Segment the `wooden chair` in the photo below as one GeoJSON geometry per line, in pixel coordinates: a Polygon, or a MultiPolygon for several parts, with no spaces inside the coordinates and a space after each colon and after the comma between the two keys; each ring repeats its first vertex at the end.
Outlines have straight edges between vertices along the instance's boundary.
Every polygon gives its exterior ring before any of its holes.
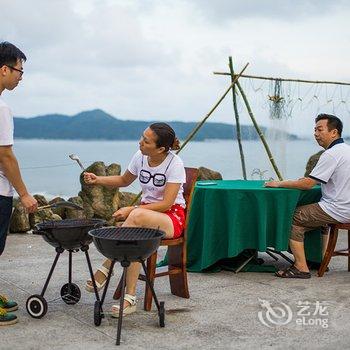
{"type": "Polygon", "coordinates": [[[338,224],[329,224],[330,228],[329,237],[327,248],[320,267],[318,271],[318,277],[322,277],[327,269],[328,265],[330,261],[333,256],[348,256],[348,271],[350,271],[350,223],[340,223],[338,224]],[[348,230],[348,248],[346,249],[335,250],[336,245],[338,236],[338,229],[348,230]]]}
{"type": "MultiPolygon", "coordinates": [[[[169,276],[171,292],[174,295],[185,298],[189,298],[189,292],[187,280],[186,261],[187,261],[186,238],[186,229],[181,237],[174,239],[162,239],[160,246],[167,246],[168,269],[166,271],[157,273],[156,269],[157,259],[157,251],[152,254],[147,260],[146,264],[147,268],[147,273],[152,284],[157,277],[169,276]]],[[[186,175],[186,182],[184,185],[184,193],[183,193],[186,203],[186,208],[187,212],[186,219],[186,228],[189,220],[189,211],[191,203],[191,199],[194,186],[198,176],[198,169],[185,167],[186,175]]],[[[151,290],[146,283],[144,299],[144,310],[150,311],[152,306],[152,295],[151,290]]],[[[121,295],[121,282],[120,280],[113,297],[115,299],[119,299],[121,295]]],[[[145,275],[141,273],[139,277],[139,280],[145,281],[145,275]]]]}

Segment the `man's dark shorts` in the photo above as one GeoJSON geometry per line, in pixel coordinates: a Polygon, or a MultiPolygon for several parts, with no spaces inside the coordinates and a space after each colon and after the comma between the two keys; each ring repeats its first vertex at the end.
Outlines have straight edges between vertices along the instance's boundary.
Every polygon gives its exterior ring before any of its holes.
{"type": "Polygon", "coordinates": [[[3,253],[5,246],[7,234],[10,222],[10,220],[12,212],[12,208],[13,198],[11,197],[1,196],[0,194],[0,255],[3,253]]]}
{"type": "Polygon", "coordinates": [[[295,241],[302,242],[304,241],[304,233],[310,231],[316,228],[322,228],[323,233],[328,233],[327,226],[329,224],[339,223],[333,218],[329,215],[323,211],[318,203],[314,203],[306,205],[297,207],[294,213],[292,226],[290,239],[295,241]]]}

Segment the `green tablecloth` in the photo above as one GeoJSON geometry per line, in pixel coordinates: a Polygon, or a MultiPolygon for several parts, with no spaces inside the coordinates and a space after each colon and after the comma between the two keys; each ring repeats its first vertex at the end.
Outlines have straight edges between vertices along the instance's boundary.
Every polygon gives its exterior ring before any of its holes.
{"type": "MultiPolygon", "coordinates": [[[[187,266],[189,271],[198,272],[206,269],[222,259],[236,256],[246,249],[255,249],[261,252],[265,252],[267,247],[273,247],[279,251],[287,251],[293,214],[296,207],[300,205],[318,202],[321,196],[321,191],[319,185],[307,191],[293,189],[273,188],[263,188],[264,181],[224,180],[216,181],[216,185],[201,186],[197,183],[193,195],[189,222],[187,230],[188,240],[188,262],[187,266]]],[[[313,231],[306,234],[305,246],[308,260],[321,262],[321,240],[319,231],[313,231]]]]}

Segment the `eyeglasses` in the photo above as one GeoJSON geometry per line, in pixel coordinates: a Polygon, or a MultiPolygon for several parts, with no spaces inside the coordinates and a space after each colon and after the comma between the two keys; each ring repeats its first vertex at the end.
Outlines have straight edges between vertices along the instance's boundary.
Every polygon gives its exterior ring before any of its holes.
{"type": "Polygon", "coordinates": [[[6,65],[7,67],[20,73],[20,75],[21,77],[24,73],[24,71],[20,69],[18,69],[12,66],[8,65],[6,65]]]}
{"type": "Polygon", "coordinates": [[[142,169],[140,172],[139,177],[139,181],[144,184],[147,184],[152,178],[154,186],[159,187],[161,187],[165,185],[166,181],[166,177],[165,175],[160,173],[155,173],[153,176],[149,171],[142,169]]]}

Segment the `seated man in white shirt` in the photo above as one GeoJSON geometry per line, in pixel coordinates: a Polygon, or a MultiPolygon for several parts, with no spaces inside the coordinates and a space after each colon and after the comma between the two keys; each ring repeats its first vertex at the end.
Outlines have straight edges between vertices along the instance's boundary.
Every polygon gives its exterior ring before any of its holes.
{"type": "Polygon", "coordinates": [[[294,188],[304,190],[309,189],[320,182],[322,195],[320,202],[298,207],[294,214],[289,245],[295,259],[294,264],[287,269],[276,273],[277,277],[288,278],[302,278],[306,279],[311,277],[305,256],[304,247],[304,236],[305,232],[334,223],[343,223],[350,222],[350,146],[344,143],[341,137],[343,126],[340,119],[332,115],[324,114],[317,115],[314,135],[317,143],[325,149],[318,162],[308,177],[302,178],[297,180],[277,181],[272,181],[265,184],[266,187],[277,187],[294,188]]]}

